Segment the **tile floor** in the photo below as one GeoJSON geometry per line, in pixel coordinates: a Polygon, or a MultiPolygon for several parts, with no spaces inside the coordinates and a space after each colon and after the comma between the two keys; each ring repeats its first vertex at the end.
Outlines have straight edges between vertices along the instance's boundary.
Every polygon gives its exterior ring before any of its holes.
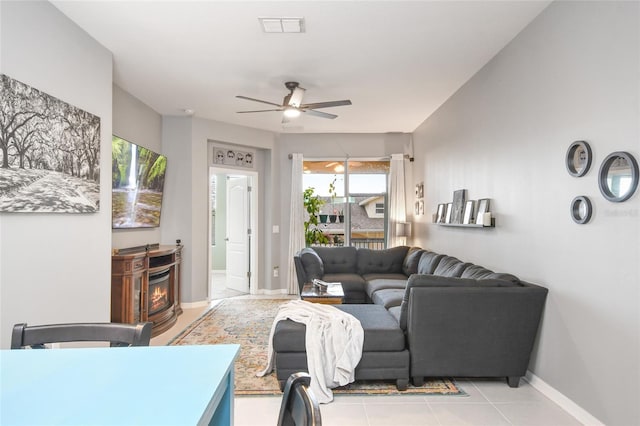
{"type": "MultiPolygon", "coordinates": [[[[482,379],[457,379],[458,384],[469,396],[424,396],[414,395],[392,396],[336,396],[332,404],[321,404],[321,413],[324,426],[388,426],[436,425],[443,426],[466,425],[496,425],[569,426],[582,424],[573,417],[522,379],[519,389],[509,388],[504,380],[482,379]]],[[[281,401],[281,396],[237,396],[235,400],[234,425],[239,426],[249,426],[276,425],[281,401]]],[[[164,345],[209,308],[208,307],[186,309],[172,328],[151,340],[151,345],[164,345]]],[[[239,296],[251,298],[260,296],[239,296]]],[[[219,303],[215,300],[211,303],[219,303]]]]}

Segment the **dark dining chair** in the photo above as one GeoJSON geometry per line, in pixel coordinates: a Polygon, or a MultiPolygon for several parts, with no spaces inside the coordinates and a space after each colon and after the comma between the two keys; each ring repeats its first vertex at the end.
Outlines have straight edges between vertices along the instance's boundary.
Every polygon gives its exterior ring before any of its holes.
{"type": "Polygon", "coordinates": [[[309,387],[311,380],[309,374],[300,372],[292,374],[288,379],[284,387],[283,396],[278,422],[278,426],[321,426],[322,423],[319,405],[315,396],[309,387]]]}
{"type": "Polygon", "coordinates": [[[78,342],[88,341],[99,342],[110,342],[112,347],[133,346],[148,346],[151,338],[152,322],[133,324],[109,323],[76,323],[28,326],[24,323],[14,325],[11,340],[11,349],[21,349],[27,347],[38,349],[49,343],[78,342]]]}

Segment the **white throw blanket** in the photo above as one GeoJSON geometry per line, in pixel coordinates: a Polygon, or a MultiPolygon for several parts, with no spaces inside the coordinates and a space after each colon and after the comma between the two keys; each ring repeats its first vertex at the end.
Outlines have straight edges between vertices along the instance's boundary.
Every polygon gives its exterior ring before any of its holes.
{"type": "Polygon", "coordinates": [[[273,337],[276,325],[280,320],[289,319],[306,325],[306,351],[308,368],[311,379],[311,388],[320,403],[327,403],[333,401],[333,392],[329,389],[339,386],[343,386],[355,380],[355,368],[361,359],[364,336],[364,331],[358,319],[330,305],[317,304],[299,300],[293,300],[281,306],[274,320],[269,337],[268,350],[268,366],[257,376],[264,376],[272,371],[274,358],[273,345],[273,337]]]}

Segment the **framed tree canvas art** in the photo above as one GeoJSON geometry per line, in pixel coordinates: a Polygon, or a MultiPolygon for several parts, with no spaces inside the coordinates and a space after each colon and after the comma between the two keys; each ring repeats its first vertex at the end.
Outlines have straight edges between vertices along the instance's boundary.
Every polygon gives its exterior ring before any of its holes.
{"type": "Polygon", "coordinates": [[[3,74],[0,74],[0,187],[0,212],[23,212],[90,213],[99,211],[100,185],[100,118],[94,115],[3,74]]]}

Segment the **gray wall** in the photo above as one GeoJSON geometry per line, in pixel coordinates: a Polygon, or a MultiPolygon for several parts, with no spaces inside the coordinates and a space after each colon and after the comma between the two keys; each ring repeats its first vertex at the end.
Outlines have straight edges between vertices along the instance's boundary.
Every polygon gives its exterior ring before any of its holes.
{"type": "Polygon", "coordinates": [[[0,213],[0,347],[9,348],[11,328],[14,323],[27,322],[32,324],[83,321],[110,321],[110,309],[111,196],[110,192],[112,105],[112,55],[48,2],[4,2],[0,3],[0,29],[1,33],[0,60],[1,72],[95,115],[101,118],[100,212],[92,214],[70,214],[0,213]]]}
{"type": "MultiPolygon", "coordinates": [[[[116,85],[113,85],[113,134],[151,150],[163,154],[161,147],[162,137],[162,117],[151,108],[116,85]]],[[[160,228],[140,228],[136,229],[114,229],[112,236],[112,248],[120,248],[138,246],[156,243],[174,243],[160,240],[160,228]]],[[[171,173],[172,162],[168,157],[167,173],[171,173]]],[[[163,216],[161,211],[161,227],[163,223],[163,216]]]]}
{"type": "Polygon", "coordinates": [[[208,204],[209,148],[210,141],[243,146],[257,149],[257,170],[259,175],[260,207],[258,213],[261,220],[259,226],[259,251],[258,262],[259,266],[258,279],[260,289],[271,289],[273,285],[269,272],[271,263],[280,261],[273,256],[271,226],[273,210],[271,202],[266,205],[264,201],[277,199],[273,193],[274,182],[271,151],[274,147],[275,134],[269,132],[193,117],[178,117],[164,116],[162,128],[162,142],[163,152],[175,165],[175,175],[168,176],[165,186],[165,204],[161,229],[161,241],[173,241],[179,238],[185,245],[181,295],[184,302],[198,302],[206,300],[208,283],[208,236],[209,208],[208,204]]]}
{"type": "Polygon", "coordinates": [[[640,14],[638,2],[555,2],[415,131],[415,182],[425,181],[426,212],[435,212],[438,203],[451,202],[453,190],[467,188],[470,199],[492,198],[497,224],[493,230],[446,228],[430,224],[430,213],[417,219],[417,244],[501,271],[507,271],[550,288],[538,346],[530,367],[533,373],[609,426],[639,424],[640,378],[640,266],[640,197],[639,193],[623,204],[610,203],[600,195],[597,184],[598,167],[607,154],[624,149],[640,159],[640,14]],[[569,145],[577,139],[590,142],[595,160],[590,171],[582,178],[570,177],[563,162],[569,145]],[[577,195],[588,195],[594,204],[594,216],[588,225],[576,225],[569,216],[570,201],[577,195]]]}

